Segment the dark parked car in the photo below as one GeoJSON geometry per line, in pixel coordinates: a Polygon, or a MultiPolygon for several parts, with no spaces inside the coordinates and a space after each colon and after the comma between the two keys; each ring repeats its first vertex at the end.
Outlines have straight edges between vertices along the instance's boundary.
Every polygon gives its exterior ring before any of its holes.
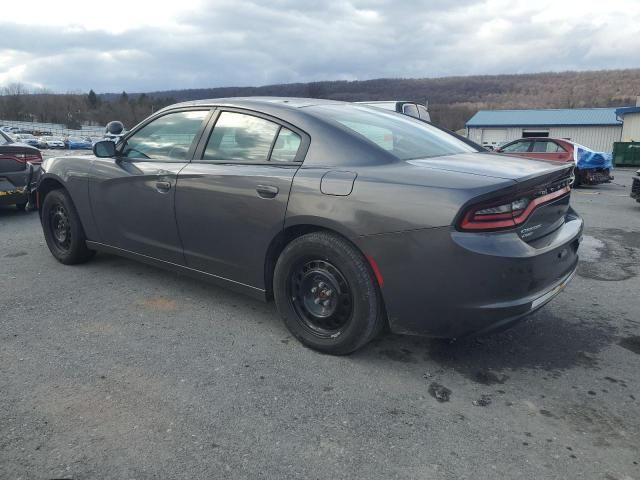
{"type": "Polygon", "coordinates": [[[40,151],[36,148],[28,145],[15,142],[6,134],[0,131],[0,206],[15,205],[17,208],[22,210],[26,208],[31,190],[35,185],[34,171],[38,169],[42,161],[42,157],[40,151]]]}
{"type": "Polygon", "coordinates": [[[611,175],[612,161],[612,155],[604,152],[595,152],[589,148],[568,140],[544,137],[546,138],[522,138],[506,144],[496,149],[496,153],[502,153],[530,158],[534,158],[572,163],[576,164],[575,177],[576,185],[593,185],[610,182],[615,178],[611,175]]]}
{"type": "Polygon", "coordinates": [[[636,199],[636,201],[640,202],[640,170],[637,170],[635,178],[634,176],[632,180],[632,184],[631,197],[635,199],[636,199]]]}
{"type": "Polygon", "coordinates": [[[448,338],[505,327],[541,307],[562,290],[575,272],[583,222],[569,205],[572,165],[488,154],[425,122],[358,104],[308,99],[249,98],[209,100],[178,104],[159,111],[127,133],[117,145],[109,141],[97,142],[92,155],[45,159],[38,192],[44,236],[53,255],[65,265],[87,261],[96,250],[114,253],[216,282],[265,300],[273,297],[290,331],[306,345],[328,353],[346,354],[366,344],[387,324],[396,332],[448,338]]]}
{"type": "Polygon", "coordinates": [[[430,122],[431,120],[430,115],[426,106],[412,101],[376,101],[358,102],[358,103],[388,110],[390,110],[430,122]]]}

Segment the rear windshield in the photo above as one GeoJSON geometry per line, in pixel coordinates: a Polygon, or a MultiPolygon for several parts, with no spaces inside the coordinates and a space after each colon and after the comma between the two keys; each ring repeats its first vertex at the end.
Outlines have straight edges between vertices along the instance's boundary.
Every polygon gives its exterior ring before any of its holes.
{"type": "Polygon", "coordinates": [[[355,105],[319,105],[308,108],[319,116],[337,123],[389,153],[399,160],[407,160],[474,152],[478,150],[444,131],[419,120],[406,116],[384,111],[379,109],[355,105]]]}

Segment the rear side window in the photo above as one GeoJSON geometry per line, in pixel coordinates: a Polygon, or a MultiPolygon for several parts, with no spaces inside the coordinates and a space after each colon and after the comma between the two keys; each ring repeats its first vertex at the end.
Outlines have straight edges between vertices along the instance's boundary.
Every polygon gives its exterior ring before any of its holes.
{"type": "Polygon", "coordinates": [[[417,108],[419,112],[420,116],[420,118],[427,121],[431,121],[430,115],[426,107],[422,106],[423,105],[418,105],[417,108]]]}
{"type": "Polygon", "coordinates": [[[244,114],[232,112],[222,112],[217,120],[204,153],[203,160],[222,161],[253,162],[264,162],[268,161],[271,148],[280,128],[278,124],[264,119],[244,114]]]}
{"type": "Polygon", "coordinates": [[[550,141],[538,141],[534,143],[533,152],[544,153],[561,153],[566,151],[561,146],[554,142],[550,141]]]}
{"type": "Polygon", "coordinates": [[[0,132],[0,145],[4,145],[10,143],[11,143],[7,136],[4,133],[0,132]]]}
{"type": "Polygon", "coordinates": [[[480,151],[448,133],[424,122],[418,122],[404,115],[399,115],[381,110],[357,105],[319,105],[311,107],[307,107],[309,111],[322,118],[338,124],[371,143],[384,150],[399,160],[406,160],[475,152],[480,151]]]}
{"type": "Polygon", "coordinates": [[[417,108],[415,104],[404,104],[403,107],[403,113],[410,116],[414,117],[419,118],[418,108],[417,108]]]}
{"type": "Polygon", "coordinates": [[[301,144],[301,137],[294,132],[284,127],[282,127],[275,142],[270,158],[272,162],[291,162],[295,161],[297,153],[301,144]]]}

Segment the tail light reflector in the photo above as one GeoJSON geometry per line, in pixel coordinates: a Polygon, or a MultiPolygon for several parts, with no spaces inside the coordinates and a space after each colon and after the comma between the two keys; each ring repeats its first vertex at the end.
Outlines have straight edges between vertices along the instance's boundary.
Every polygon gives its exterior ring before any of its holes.
{"type": "Polygon", "coordinates": [[[512,200],[504,200],[499,203],[487,203],[471,206],[464,215],[459,225],[460,230],[481,231],[492,231],[512,228],[524,223],[536,208],[570,193],[570,187],[567,181],[558,186],[542,190],[533,191],[526,194],[520,194],[512,200]]]}

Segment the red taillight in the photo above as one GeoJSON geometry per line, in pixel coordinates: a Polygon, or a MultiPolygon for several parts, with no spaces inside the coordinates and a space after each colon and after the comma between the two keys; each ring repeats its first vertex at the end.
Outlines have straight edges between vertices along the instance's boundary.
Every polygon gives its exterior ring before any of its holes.
{"type": "Polygon", "coordinates": [[[40,152],[35,153],[16,153],[13,155],[15,159],[18,163],[26,164],[27,163],[40,164],[42,161],[42,157],[40,152]]]}
{"type": "Polygon", "coordinates": [[[459,225],[461,230],[484,231],[500,230],[505,229],[512,228],[524,223],[535,209],[539,206],[569,194],[571,187],[567,184],[550,192],[540,194],[540,190],[526,194],[518,195],[512,201],[507,200],[499,203],[483,204],[472,206],[464,215],[459,225]]]}

